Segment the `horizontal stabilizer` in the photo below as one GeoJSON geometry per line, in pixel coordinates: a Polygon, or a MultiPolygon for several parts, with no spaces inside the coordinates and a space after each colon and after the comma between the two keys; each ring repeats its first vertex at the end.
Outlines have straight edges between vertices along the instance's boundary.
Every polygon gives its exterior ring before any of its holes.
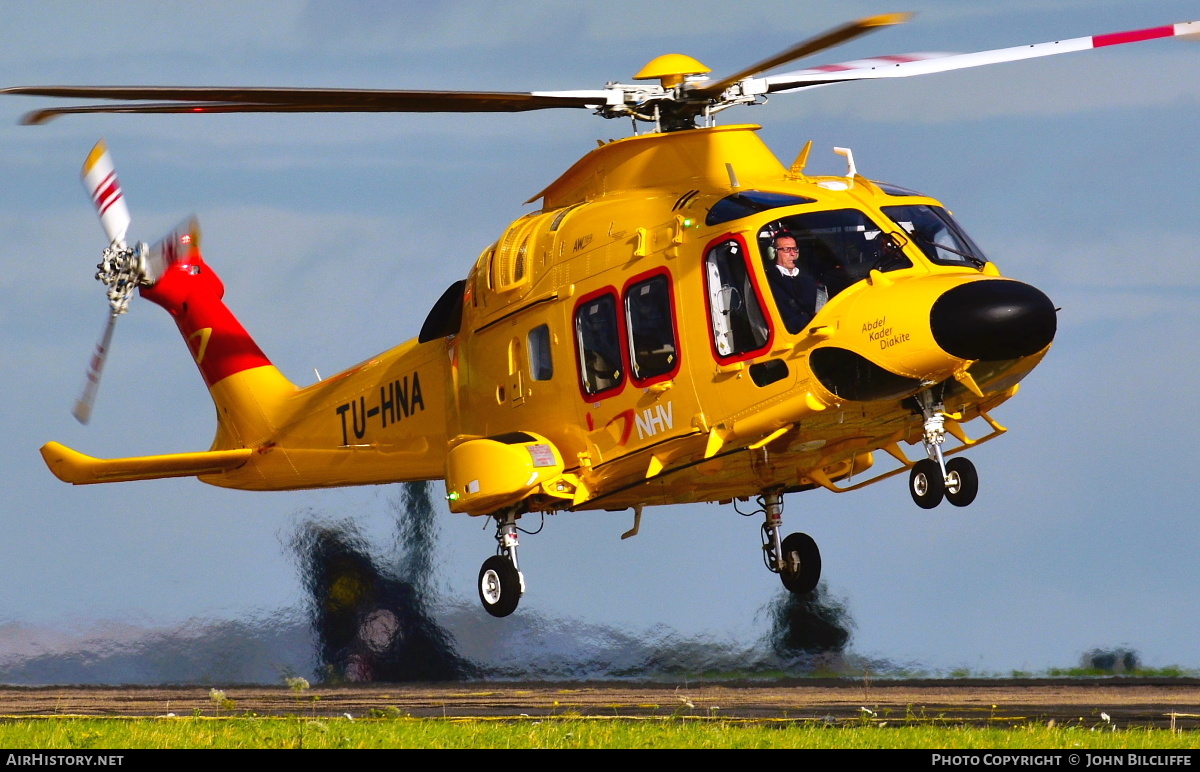
{"type": "Polygon", "coordinates": [[[54,441],[44,444],[40,451],[51,472],[62,481],[78,485],[212,474],[239,467],[245,463],[253,451],[249,448],[112,459],[99,459],[80,453],[54,441]]]}

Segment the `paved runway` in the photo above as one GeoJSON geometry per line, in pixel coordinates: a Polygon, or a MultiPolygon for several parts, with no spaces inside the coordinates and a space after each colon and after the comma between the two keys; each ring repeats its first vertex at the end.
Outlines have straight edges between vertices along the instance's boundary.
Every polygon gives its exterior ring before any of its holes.
{"type": "MultiPolygon", "coordinates": [[[[1081,722],[1086,726],[1105,725],[1102,712],[1120,727],[1147,726],[1200,730],[1200,679],[1143,679],[1123,678],[1083,679],[880,681],[828,679],[803,679],[769,682],[697,682],[676,684],[459,682],[446,684],[380,684],[313,687],[299,695],[284,687],[218,685],[236,706],[222,711],[223,716],[248,711],[261,715],[369,716],[373,710],[417,717],[508,717],[527,716],[682,717],[814,721],[841,723],[862,721],[978,723],[1081,722]]],[[[0,713],[6,716],[63,715],[115,716],[216,715],[209,685],[171,687],[0,687],[0,713]]]]}

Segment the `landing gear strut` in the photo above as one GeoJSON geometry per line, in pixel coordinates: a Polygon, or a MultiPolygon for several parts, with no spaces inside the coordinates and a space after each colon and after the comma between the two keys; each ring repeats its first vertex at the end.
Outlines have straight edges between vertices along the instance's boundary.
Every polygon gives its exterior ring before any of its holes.
{"type": "Polygon", "coordinates": [[[934,398],[932,392],[928,390],[917,395],[924,418],[923,445],[928,457],[915,463],[910,471],[909,490],[914,502],[921,508],[932,509],[939,505],[944,498],[955,506],[964,507],[972,503],[978,492],[978,475],[972,462],[961,456],[946,462],[942,450],[946,432],[944,423],[947,416],[942,403],[934,398]]]}
{"type": "Polygon", "coordinates": [[[806,594],[815,589],[821,575],[821,560],[819,550],[814,540],[805,533],[793,533],[780,541],[780,529],[782,525],[782,494],[776,492],[764,494],[761,500],[766,519],[761,529],[764,563],[769,570],[779,574],[785,588],[795,594],[806,594]]]}
{"type": "Polygon", "coordinates": [[[518,537],[515,523],[517,516],[516,509],[508,509],[494,515],[496,526],[497,554],[487,559],[481,567],[478,583],[480,598],[484,608],[491,616],[502,617],[512,614],[525,590],[524,578],[519,569],[517,558],[518,537]]]}

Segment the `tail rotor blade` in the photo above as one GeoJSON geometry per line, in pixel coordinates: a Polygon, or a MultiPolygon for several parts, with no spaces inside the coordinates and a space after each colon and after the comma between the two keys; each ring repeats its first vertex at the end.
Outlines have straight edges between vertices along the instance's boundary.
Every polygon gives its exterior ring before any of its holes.
{"type": "Polygon", "coordinates": [[[144,262],[142,279],[152,286],[165,274],[166,270],[176,263],[185,259],[200,247],[201,234],[198,220],[193,216],[179,224],[175,229],[148,248],[144,262]]]}
{"type": "Polygon", "coordinates": [[[113,337],[116,320],[119,314],[110,313],[101,338],[97,345],[89,364],[82,393],[76,402],[72,414],[82,424],[86,425],[90,419],[97,394],[103,369],[113,337]]]}
{"type": "Polygon", "coordinates": [[[82,171],[82,177],[85,188],[91,197],[99,215],[102,226],[111,243],[121,247],[125,247],[125,236],[131,220],[115,170],[114,166],[103,139],[95,145],[84,164],[82,171]]]}

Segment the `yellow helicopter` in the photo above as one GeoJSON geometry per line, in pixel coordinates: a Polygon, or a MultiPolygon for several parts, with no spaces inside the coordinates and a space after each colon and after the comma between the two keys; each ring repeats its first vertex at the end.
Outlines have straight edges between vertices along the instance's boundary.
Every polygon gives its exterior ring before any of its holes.
{"type": "Polygon", "coordinates": [[[172,314],[214,398],[217,434],[207,452],[98,460],[51,441],[41,452],[57,477],[78,484],[189,476],[224,488],[277,490],[444,479],[450,510],[495,519],[497,550],[480,569],[478,589],[485,610],[498,617],[514,612],[526,584],[518,563],[518,521],[524,514],[574,510],[634,510],[633,536],[645,505],[707,501],[759,503],[763,561],[793,593],[809,593],[821,578],[820,552],[811,536],[782,533],[783,494],[821,487],[840,493],[908,472],[910,495],[920,507],[971,504],[979,487],[975,467],[958,453],[1006,431],[991,415],[1047,353],[1056,331],[1056,308],[1040,290],[1004,277],[936,199],[860,175],[847,148],[845,176],[807,176],[811,142],[786,166],[757,138],[755,125],[716,125],[715,116],[731,106],[761,104],[771,95],[862,79],[910,76],[1200,32],[1199,21],[971,54],[889,56],[765,76],[769,70],[908,17],[898,14],[862,19],[831,30],[727,77],[711,80],[700,61],[676,53],[655,58],[628,83],[610,83],[600,90],[526,93],[137,87],[17,87],[9,94],[130,100],[134,103],[47,108],[27,115],[28,124],[76,113],[307,112],[498,112],[578,107],[653,130],[599,145],[536,196],[541,209],[514,222],[433,305],[417,338],[310,386],[298,388],[275,368],[223,303],[224,286],[201,256],[199,227],[189,221],[154,245],[125,242],[130,219],[108,150],[97,144],[82,172],[109,239],[97,277],[107,288],[111,312],[74,414],[87,422],[117,319],[137,291],[172,314]],[[963,426],[977,418],[990,428],[973,438],[963,426]],[[875,472],[879,450],[895,462],[875,472]],[[901,445],[922,446],[916,461],[901,445]]]}

